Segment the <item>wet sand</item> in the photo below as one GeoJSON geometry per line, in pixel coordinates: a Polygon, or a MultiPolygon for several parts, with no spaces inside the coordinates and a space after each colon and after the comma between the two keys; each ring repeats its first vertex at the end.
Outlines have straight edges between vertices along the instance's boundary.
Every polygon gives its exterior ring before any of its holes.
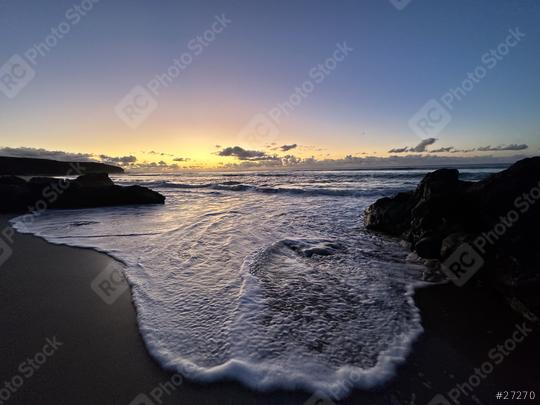
{"type": "MultiPolygon", "coordinates": [[[[91,250],[53,245],[35,236],[15,234],[12,241],[3,240],[12,252],[0,268],[0,404],[88,404],[95,405],[124,404],[304,404],[332,404],[317,399],[304,392],[254,392],[234,382],[199,384],[174,378],[151,358],[137,329],[135,312],[128,289],[108,305],[91,287],[93,280],[104,271],[109,272],[121,265],[109,257],[91,250]]],[[[492,293],[446,285],[417,290],[415,301],[421,310],[424,333],[417,339],[406,363],[400,366],[394,379],[372,391],[355,391],[340,404],[427,404],[438,394],[445,395],[449,404],[502,403],[494,398],[497,391],[535,390],[540,398],[540,326],[516,314],[501,298],[492,293]],[[446,394],[462,392],[455,402],[446,394]],[[480,376],[474,377],[475,369],[480,369],[480,376]],[[527,333],[520,343],[520,333],[527,333]],[[458,383],[466,394],[457,389],[458,383]]],[[[4,230],[10,216],[0,216],[0,231],[4,230]]],[[[518,403],[539,403],[539,398],[518,403]]],[[[438,398],[432,404],[447,404],[438,398]]]]}

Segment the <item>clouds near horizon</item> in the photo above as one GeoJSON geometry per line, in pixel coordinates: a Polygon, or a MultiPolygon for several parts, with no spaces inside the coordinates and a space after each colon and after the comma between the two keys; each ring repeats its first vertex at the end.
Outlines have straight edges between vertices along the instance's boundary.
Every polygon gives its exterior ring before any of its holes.
{"type": "Polygon", "coordinates": [[[0,156],[15,157],[46,159],[50,159],[64,161],[94,161],[93,154],[85,153],[76,153],[61,151],[55,151],[47,150],[42,148],[22,147],[13,148],[9,147],[0,147],[0,156]]]}
{"type": "Polygon", "coordinates": [[[431,153],[437,153],[450,152],[455,148],[452,146],[448,147],[442,147],[438,149],[428,151],[431,153]]]}
{"type": "Polygon", "coordinates": [[[132,155],[120,156],[111,156],[104,154],[80,153],[76,153],[56,150],[52,151],[41,148],[21,147],[14,148],[8,147],[0,147],[0,156],[23,158],[48,159],[53,160],[73,162],[96,162],[126,167],[133,167],[138,161],[137,157],[132,155]]]}
{"type": "Polygon", "coordinates": [[[432,145],[437,142],[438,138],[427,138],[422,140],[421,141],[421,142],[413,148],[408,149],[411,152],[416,152],[420,153],[421,152],[425,152],[427,147],[428,146],[432,145]]]}
{"type": "Polygon", "coordinates": [[[436,138],[428,138],[423,140],[417,145],[414,147],[403,147],[393,148],[388,151],[388,153],[394,153],[398,154],[401,153],[414,152],[419,153],[423,152],[434,153],[469,153],[474,151],[483,152],[513,151],[521,151],[529,148],[528,144],[515,144],[501,145],[493,147],[491,145],[478,147],[469,149],[457,149],[453,146],[440,147],[439,149],[428,150],[427,147],[436,143],[438,139],[436,138]]]}
{"type": "Polygon", "coordinates": [[[234,146],[232,147],[227,147],[218,152],[218,156],[229,157],[235,157],[240,160],[251,160],[255,161],[260,160],[273,160],[277,158],[269,155],[263,151],[249,150],[243,148],[239,146],[234,146]]]}
{"type": "Polygon", "coordinates": [[[438,138],[427,138],[422,140],[414,147],[408,147],[394,148],[389,150],[388,153],[397,153],[414,152],[418,153],[425,152],[428,146],[432,145],[437,142],[438,138]]]}
{"type": "Polygon", "coordinates": [[[276,159],[269,162],[253,160],[242,161],[224,164],[221,168],[232,170],[260,170],[293,169],[300,170],[304,169],[313,170],[330,170],[334,169],[341,170],[369,169],[390,168],[424,167],[428,168],[432,167],[437,168],[447,166],[463,166],[473,164],[509,164],[526,157],[523,155],[516,155],[507,157],[490,155],[465,157],[461,156],[444,156],[424,154],[412,154],[401,156],[395,155],[387,157],[367,156],[360,157],[349,155],[341,159],[317,159],[313,157],[305,158],[299,158],[292,155],[287,155],[276,159]]]}
{"type": "Polygon", "coordinates": [[[491,145],[489,145],[485,147],[480,147],[476,149],[479,151],[518,151],[528,149],[528,145],[526,144],[512,144],[508,145],[502,145],[494,147],[491,147],[491,145]]]}
{"type": "Polygon", "coordinates": [[[394,148],[389,150],[388,153],[402,153],[407,152],[409,148],[408,147],[405,147],[401,148],[394,148]]]}
{"type": "Polygon", "coordinates": [[[285,151],[284,152],[297,148],[298,145],[296,143],[294,144],[286,145],[288,144],[283,145],[280,147],[281,151],[285,151]]]}
{"type": "Polygon", "coordinates": [[[137,158],[133,155],[117,157],[113,157],[106,155],[101,154],[103,155],[99,155],[101,162],[110,164],[114,164],[124,166],[132,164],[136,162],[137,158]]]}
{"type": "MultiPolygon", "coordinates": [[[[369,155],[364,152],[355,154],[360,156],[347,155],[343,158],[333,158],[299,157],[292,154],[276,155],[270,155],[264,151],[246,149],[240,146],[223,147],[220,151],[214,153],[220,156],[235,159],[237,161],[223,162],[217,167],[223,169],[301,169],[351,169],[391,167],[411,167],[455,165],[477,163],[481,164],[496,163],[511,163],[526,156],[521,155],[507,156],[498,156],[481,154],[474,156],[442,156],[435,153],[458,153],[483,152],[490,151],[495,152],[516,150],[520,151],[528,148],[527,144],[512,144],[493,147],[489,146],[470,149],[457,149],[451,146],[443,147],[429,151],[426,146],[434,143],[433,138],[422,142],[414,148],[396,148],[395,151],[419,149],[424,149],[424,153],[413,153],[401,156],[393,155],[385,157],[369,155]]],[[[128,170],[137,171],[172,171],[184,169],[193,170],[205,168],[194,162],[190,165],[185,164],[193,159],[185,157],[174,157],[171,163],[161,160],[157,162],[142,160],[133,155],[119,156],[110,156],[105,154],[77,153],[61,151],[50,151],[45,149],[25,147],[14,148],[6,147],[0,147],[0,156],[40,158],[68,161],[90,161],[99,162],[121,166],[128,170]],[[178,163],[184,163],[181,167],[178,163]]]]}

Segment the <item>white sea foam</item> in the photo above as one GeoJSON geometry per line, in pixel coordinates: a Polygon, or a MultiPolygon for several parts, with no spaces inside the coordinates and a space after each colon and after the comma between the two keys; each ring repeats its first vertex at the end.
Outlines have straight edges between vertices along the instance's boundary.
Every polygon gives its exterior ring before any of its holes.
{"type": "Polygon", "coordinates": [[[413,187],[424,173],[420,172],[386,172],[322,172],[287,174],[260,174],[118,177],[119,183],[147,183],[167,196],[166,206],[125,207],[84,210],[47,211],[29,223],[17,218],[12,222],[17,230],[38,235],[54,243],[93,248],[111,255],[124,263],[137,311],[139,328],[150,354],[166,368],[179,371],[194,380],[209,381],[232,378],[258,390],[299,388],[328,395],[333,398],[343,398],[354,388],[370,388],[389,379],[400,362],[404,361],[414,340],[422,331],[419,313],[413,302],[413,289],[424,268],[407,259],[407,250],[398,243],[364,231],[362,224],[362,210],[377,197],[413,187]]]}

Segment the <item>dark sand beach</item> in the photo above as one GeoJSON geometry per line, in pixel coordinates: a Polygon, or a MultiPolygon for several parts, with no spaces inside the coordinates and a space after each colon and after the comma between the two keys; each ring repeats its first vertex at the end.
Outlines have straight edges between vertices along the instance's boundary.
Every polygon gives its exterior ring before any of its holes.
{"type": "MultiPolygon", "coordinates": [[[[281,392],[257,393],[233,382],[198,384],[185,381],[173,390],[168,382],[172,375],[161,369],[147,352],[137,328],[135,308],[127,291],[111,305],[106,304],[91,288],[91,282],[113,261],[110,257],[90,250],[52,245],[34,236],[15,234],[10,258],[0,267],[0,319],[2,326],[0,337],[0,380],[5,391],[5,382],[12,382],[10,394],[0,404],[125,404],[146,402],[133,402],[141,393],[150,396],[161,385],[161,399],[149,403],[176,404],[281,404],[323,403],[303,392],[281,392]],[[35,365],[31,376],[22,376],[19,365],[32,357],[43,364],[35,365]],[[48,341],[61,342],[50,356],[35,357],[48,341]]],[[[446,285],[421,289],[416,292],[415,301],[421,310],[424,332],[416,341],[406,363],[399,367],[396,377],[383,386],[369,392],[357,391],[339,403],[362,404],[428,404],[437,393],[446,394],[459,384],[463,386],[483,363],[488,362],[494,367],[488,375],[470,380],[477,386],[469,396],[462,395],[456,403],[468,404],[475,403],[487,404],[498,403],[495,397],[497,391],[514,390],[537,390],[540,373],[539,327],[512,311],[500,297],[485,292],[446,285]],[[519,328],[532,331],[520,342],[513,341],[515,348],[498,357],[499,365],[487,354],[513,336],[519,328]]],[[[0,228],[5,229],[10,216],[0,216],[0,228]]],[[[518,402],[534,403],[537,399],[518,402]]]]}

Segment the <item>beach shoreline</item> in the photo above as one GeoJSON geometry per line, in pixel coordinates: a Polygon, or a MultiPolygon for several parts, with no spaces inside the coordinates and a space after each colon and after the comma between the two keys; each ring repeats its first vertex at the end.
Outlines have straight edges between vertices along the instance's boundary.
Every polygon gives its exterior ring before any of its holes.
{"type": "MultiPolygon", "coordinates": [[[[311,399],[310,394],[303,392],[255,392],[231,381],[203,384],[185,381],[170,388],[172,374],[162,369],[149,355],[137,327],[135,309],[128,289],[108,305],[92,288],[93,281],[116,261],[93,250],[54,245],[34,236],[15,233],[9,247],[12,253],[0,269],[0,319],[5,326],[0,339],[0,356],[4,360],[0,371],[0,381],[9,382],[19,375],[24,382],[19,388],[12,386],[4,403],[17,404],[39,403],[72,404],[129,404],[138,397],[151,397],[161,389],[160,404],[248,403],[267,404],[301,404],[311,399]],[[37,355],[47,342],[55,338],[62,344],[28,378],[20,371],[20,365],[31,356],[37,355]]],[[[511,337],[525,320],[511,310],[501,297],[489,292],[443,285],[417,289],[414,302],[420,309],[424,332],[415,342],[406,362],[399,366],[395,378],[370,392],[357,390],[340,403],[400,404],[427,403],[438,394],[444,395],[470,378],[474,370],[490,359],[488,352],[511,337]]],[[[539,337],[538,327],[531,326],[532,331],[475,387],[472,394],[461,396],[462,403],[470,403],[474,394],[481,403],[492,403],[498,390],[536,390],[540,352],[533,344],[539,337]]],[[[0,229],[6,229],[11,216],[0,215],[0,229]]]]}

